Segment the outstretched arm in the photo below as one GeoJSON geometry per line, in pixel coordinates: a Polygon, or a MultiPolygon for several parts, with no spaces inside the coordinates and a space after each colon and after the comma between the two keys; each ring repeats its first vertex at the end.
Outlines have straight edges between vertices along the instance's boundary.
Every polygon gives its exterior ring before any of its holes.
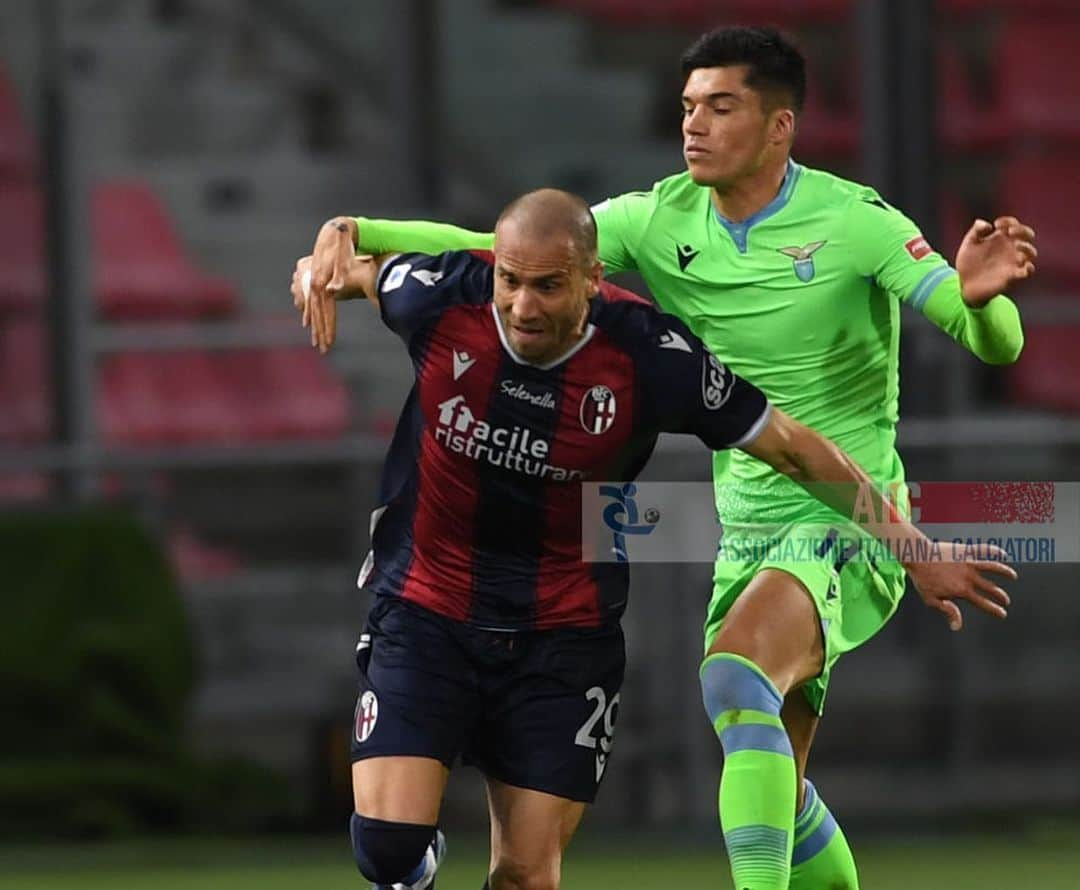
{"type": "Polygon", "coordinates": [[[400,221],[357,217],[347,220],[352,226],[354,247],[358,253],[376,255],[403,252],[414,252],[436,254],[451,250],[491,250],[495,236],[491,233],[477,232],[444,223],[420,220],[400,221]]]}
{"type": "Polygon", "coordinates": [[[883,290],[921,313],[984,362],[1003,365],[1017,360],[1024,342],[1018,309],[1003,292],[1016,282],[1034,274],[1035,247],[1033,230],[1011,217],[1000,217],[992,223],[978,219],[966,236],[957,254],[955,268],[930,246],[912,221],[868,190],[854,200],[846,217],[848,241],[857,272],[873,279],[883,290]]]}
{"type": "Polygon", "coordinates": [[[742,446],[743,450],[803,485],[811,494],[857,524],[892,552],[905,555],[900,560],[926,605],[943,613],[953,631],[962,629],[962,616],[955,600],[964,598],[988,614],[1004,619],[1010,600],[1005,591],[982,573],[987,572],[1015,579],[1016,572],[1000,560],[1005,554],[993,546],[972,554],[959,545],[942,545],[940,557],[931,560],[932,542],[893,507],[856,462],[834,443],[774,407],[768,422],[752,441],[742,446]]]}
{"type": "Polygon", "coordinates": [[[923,310],[926,317],[984,361],[991,364],[1009,364],[1018,358],[1023,346],[1023,335],[1019,312],[1015,304],[1002,294],[1014,284],[1034,274],[1037,251],[1034,244],[1034,230],[1012,217],[1000,217],[992,223],[977,219],[964,238],[956,257],[957,276],[944,282],[926,300],[923,310]]]}
{"type": "Polygon", "coordinates": [[[325,354],[331,348],[336,337],[336,302],[364,297],[379,308],[377,284],[382,268],[392,255],[375,257],[367,256],[353,256],[342,262],[329,282],[317,293],[313,287],[313,254],[298,259],[292,276],[291,290],[294,306],[300,313],[302,326],[311,329],[311,344],[325,354]]]}

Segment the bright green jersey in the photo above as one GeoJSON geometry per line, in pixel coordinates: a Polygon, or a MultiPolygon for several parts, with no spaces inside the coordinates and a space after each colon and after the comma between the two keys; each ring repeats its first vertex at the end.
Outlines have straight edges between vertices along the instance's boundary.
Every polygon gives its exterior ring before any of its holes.
{"type": "MultiPolygon", "coordinates": [[[[608,272],[640,271],[661,308],[682,318],[722,361],[763,390],[775,405],[840,445],[878,482],[901,482],[904,470],[894,447],[898,405],[898,366],[901,301],[921,311],[938,289],[958,291],[955,270],[929,247],[914,224],[871,189],[791,162],[778,197],[752,217],[736,224],[721,217],[712,206],[709,189],[696,185],[685,172],[659,181],[651,191],[621,195],[594,207],[600,238],[600,254],[608,272]]],[[[725,526],[828,519],[831,511],[796,483],[741,450],[713,454],[718,512],[725,526]]]]}
{"type": "MultiPolygon", "coordinates": [[[[1023,338],[1016,308],[1007,297],[996,297],[982,310],[964,306],[956,273],[925,241],[914,224],[869,188],[791,162],[778,196],[748,220],[736,224],[719,217],[710,200],[711,189],[694,184],[686,172],[659,181],[651,191],[624,194],[594,206],[601,258],[609,272],[639,270],[662,309],[682,318],[722,361],[762,389],[777,406],[839,444],[881,483],[902,481],[903,469],[894,448],[897,415],[900,302],[906,302],[989,363],[1011,362],[1019,353],[1023,338]]],[[[725,525],[836,519],[832,513],[797,484],[741,451],[728,451],[713,456],[720,517],[725,525]]],[[[446,224],[359,219],[359,250],[372,253],[491,248],[492,234],[466,231],[446,224]]]]}

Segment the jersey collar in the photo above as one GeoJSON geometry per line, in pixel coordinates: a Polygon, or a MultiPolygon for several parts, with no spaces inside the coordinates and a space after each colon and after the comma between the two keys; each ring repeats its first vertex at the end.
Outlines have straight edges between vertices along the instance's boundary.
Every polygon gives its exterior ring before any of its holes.
{"type": "Polygon", "coordinates": [[[550,370],[569,359],[579,351],[591,340],[596,328],[591,322],[587,325],[584,333],[580,340],[564,353],[552,361],[542,364],[536,364],[528,361],[516,353],[510,344],[494,301],[490,305],[496,328],[503,349],[512,359],[516,364],[536,368],[543,371],[550,370]]]}
{"type": "Polygon", "coordinates": [[[789,158],[784,179],[777,195],[771,202],[757,212],[741,222],[732,222],[721,215],[712,203],[710,194],[709,204],[715,218],[728,232],[740,253],[746,253],[748,233],[751,227],[777,213],[787,205],[793,193],[803,168],[789,158]]]}

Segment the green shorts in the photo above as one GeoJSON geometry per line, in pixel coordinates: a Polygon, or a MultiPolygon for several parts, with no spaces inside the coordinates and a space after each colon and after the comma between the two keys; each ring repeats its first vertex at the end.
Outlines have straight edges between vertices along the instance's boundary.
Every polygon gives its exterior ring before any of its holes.
{"type": "Polygon", "coordinates": [[[779,569],[792,575],[802,583],[812,598],[820,619],[824,644],[824,667],[820,674],[805,684],[803,690],[815,713],[822,714],[831,669],[841,655],[859,646],[879,631],[896,610],[905,588],[905,573],[896,561],[860,557],[843,559],[839,546],[822,547],[833,528],[827,525],[811,526],[800,524],[797,535],[791,526],[776,535],[750,546],[727,535],[732,545],[725,550],[726,539],[721,545],[715,565],[713,594],[708,609],[705,626],[705,648],[707,652],[732,605],[756,574],[767,569],[779,569]]]}

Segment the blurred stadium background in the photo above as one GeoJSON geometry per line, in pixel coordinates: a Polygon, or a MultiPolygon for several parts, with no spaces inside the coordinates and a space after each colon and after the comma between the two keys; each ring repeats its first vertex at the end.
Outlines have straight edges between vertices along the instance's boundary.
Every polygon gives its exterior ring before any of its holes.
{"type": "MultiPolygon", "coordinates": [[[[558,184],[595,201],[680,170],[677,55],[697,32],[720,23],[777,23],[798,37],[811,62],[810,98],[795,157],[874,184],[950,257],[973,216],[1012,212],[1038,229],[1039,277],[1018,293],[1028,344],[1017,366],[985,368],[912,312],[904,314],[902,450],[912,479],[1072,480],[1080,450],[1080,5],[1073,0],[670,0],[41,0],[0,3],[0,553],[3,569],[0,887],[358,886],[343,829],[350,806],[345,736],[353,708],[353,645],[368,604],[354,588],[381,458],[410,374],[402,349],[363,306],[346,309],[342,341],[330,360],[314,355],[292,316],[288,285],[294,259],[309,249],[318,224],[335,213],[442,218],[487,229],[503,201],[527,188],[558,184]]],[[[835,678],[810,773],[858,845],[866,887],[1080,887],[1080,722],[1080,602],[1075,565],[1025,567],[1007,624],[972,617],[955,638],[911,596],[881,638],[846,660],[835,678]]],[[[630,657],[614,768],[567,866],[567,887],[727,885],[714,822],[719,749],[699,708],[696,677],[708,565],[640,566],[626,620],[630,657]]],[[[456,775],[444,810],[453,854],[441,888],[480,886],[485,811],[476,775],[456,775]]],[[[665,441],[647,474],[652,479],[708,479],[708,455],[694,444],[665,441]]]]}

